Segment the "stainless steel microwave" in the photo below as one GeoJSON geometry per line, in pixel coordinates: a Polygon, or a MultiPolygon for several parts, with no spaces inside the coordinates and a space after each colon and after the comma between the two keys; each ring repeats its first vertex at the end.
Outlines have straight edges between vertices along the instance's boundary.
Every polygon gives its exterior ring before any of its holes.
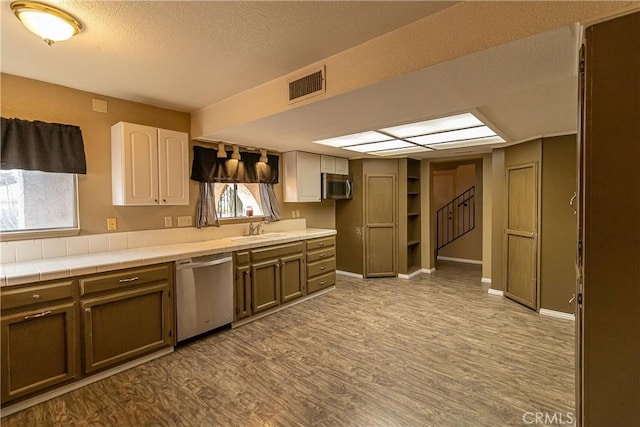
{"type": "Polygon", "coordinates": [[[322,173],[322,199],[351,199],[353,196],[353,178],[349,175],[345,175],[322,173]]]}

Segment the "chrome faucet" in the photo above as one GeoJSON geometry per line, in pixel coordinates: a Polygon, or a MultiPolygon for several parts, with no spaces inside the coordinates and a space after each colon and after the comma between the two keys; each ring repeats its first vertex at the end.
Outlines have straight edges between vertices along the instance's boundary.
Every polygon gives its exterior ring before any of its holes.
{"type": "Polygon", "coordinates": [[[254,226],[253,222],[250,222],[249,225],[249,232],[248,234],[249,236],[253,235],[257,235],[261,234],[261,226],[266,223],[262,222],[258,223],[254,226]]]}

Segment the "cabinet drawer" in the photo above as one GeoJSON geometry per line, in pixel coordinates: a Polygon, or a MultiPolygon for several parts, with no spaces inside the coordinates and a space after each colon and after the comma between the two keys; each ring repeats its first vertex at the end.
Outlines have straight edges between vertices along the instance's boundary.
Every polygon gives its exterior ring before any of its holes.
{"type": "Polygon", "coordinates": [[[335,246],[335,236],[317,239],[307,241],[306,244],[307,251],[310,251],[318,249],[323,249],[323,248],[335,246]]]}
{"type": "Polygon", "coordinates": [[[307,280],[307,294],[312,293],[325,288],[335,285],[336,277],[335,271],[318,277],[313,279],[307,280]]]}
{"type": "Polygon", "coordinates": [[[330,247],[330,248],[318,250],[311,252],[307,252],[307,262],[310,263],[327,259],[335,256],[335,247],[330,247]]]}
{"type": "Polygon", "coordinates": [[[169,279],[169,265],[163,265],[154,267],[126,270],[111,274],[105,274],[91,277],[84,279],[80,279],[80,291],[82,296],[104,291],[119,289],[124,289],[135,286],[169,279]]]}
{"type": "Polygon", "coordinates": [[[250,260],[249,252],[247,251],[243,251],[245,252],[236,252],[234,255],[234,262],[236,266],[247,265],[249,264],[250,260]]]}
{"type": "Polygon", "coordinates": [[[3,310],[23,306],[73,297],[73,288],[72,290],[73,281],[69,281],[59,282],[36,286],[32,286],[16,289],[4,290],[1,294],[1,307],[3,310]]]}
{"type": "Polygon", "coordinates": [[[251,250],[251,261],[254,262],[258,261],[274,259],[287,255],[298,253],[302,253],[304,250],[304,245],[301,241],[297,243],[287,244],[283,245],[273,246],[260,249],[251,250]]]}
{"type": "Polygon", "coordinates": [[[336,267],[335,258],[331,258],[326,260],[313,263],[307,264],[307,277],[312,278],[319,275],[325,274],[329,272],[334,271],[336,267]]]}

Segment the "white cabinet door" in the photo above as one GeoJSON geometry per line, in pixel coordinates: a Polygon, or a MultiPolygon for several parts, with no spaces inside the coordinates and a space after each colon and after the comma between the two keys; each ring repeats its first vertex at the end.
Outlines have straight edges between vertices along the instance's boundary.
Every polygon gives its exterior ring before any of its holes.
{"type": "Polygon", "coordinates": [[[321,173],[336,173],[336,158],[332,156],[325,155],[321,155],[321,173]]]}
{"type": "Polygon", "coordinates": [[[349,173],[349,160],[345,158],[336,157],[335,160],[335,173],[337,174],[344,175],[348,175],[349,173]]]}
{"type": "Polygon", "coordinates": [[[114,205],[151,205],[158,204],[158,153],[157,128],[129,123],[120,122],[112,127],[112,193],[114,205]]]}
{"type": "Polygon", "coordinates": [[[284,202],[320,202],[321,196],[320,155],[316,154],[301,152],[288,152],[283,154],[284,172],[284,202]]]}
{"type": "Polygon", "coordinates": [[[111,127],[112,171],[112,196],[114,205],[189,205],[189,152],[188,147],[189,141],[187,133],[161,129],[132,123],[120,122],[111,127]]]}
{"type": "Polygon", "coordinates": [[[160,204],[167,205],[189,205],[189,181],[188,134],[183,132],[174,131],[162,129],[158,129],[158,154],[159,176],[159,196],[160,204]]]}

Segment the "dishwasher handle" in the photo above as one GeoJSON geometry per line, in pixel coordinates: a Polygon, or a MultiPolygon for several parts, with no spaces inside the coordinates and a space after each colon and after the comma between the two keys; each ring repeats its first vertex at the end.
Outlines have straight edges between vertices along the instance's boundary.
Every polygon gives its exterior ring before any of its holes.
{"type": "Polygon", "coordinates": [[[198,262],[192,262],[191,260],[187,260],[181,263],[177,263],[176,270],[191,269],[199,268],[217,265],[232,262],[232,258],[229,257],[222,258],[208,261],[198,262]]]}

